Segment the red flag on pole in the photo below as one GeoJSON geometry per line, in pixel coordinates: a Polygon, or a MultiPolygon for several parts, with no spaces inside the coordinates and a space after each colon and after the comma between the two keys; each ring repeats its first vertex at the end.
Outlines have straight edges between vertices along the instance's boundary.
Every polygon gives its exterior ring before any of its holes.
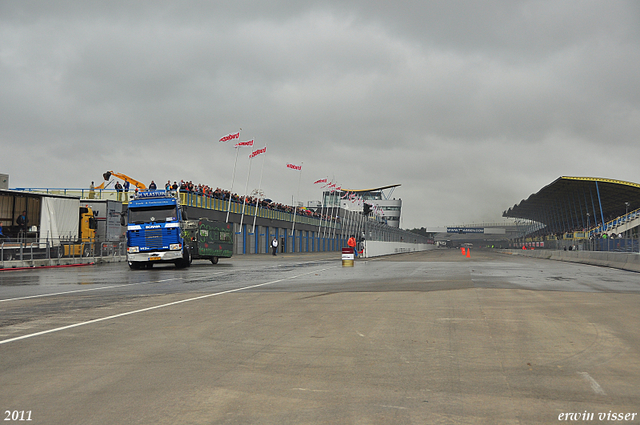
{"type": "Polygon", "coordinates": [[[314,182],[313,184],[324,183],[325,183],[327,182],[327,178],[323,179],[321,179],[314,182]]]}
{"type": "Polygon", "coordinates": [[[287,163],[286,167],[295,170],[301,171],[302,167],[301,165],[296,165],[291,163],[287,163]]]}
{"type": "Polygon", "coordinates": [[[245,146],[249,147],[253,146],[254,142],[253,138],[252,140],[242,142],[238,142],[235,146],[236,147],[241,147],[245,146]]]}
{"type": "Polygon", "coordinates": [[[229,134],[219,139],[221,140],[218,141],[222,142],[226,142],[235,139],[239,139],[240,133],[240,132],[233,134],[229,134]]]}
{"type": "Polygon", "coordinates": [[[266,145],[264,148],[256,150],[257,151],[252,152],[249,156],[249,158],[252,158],[256,156],[266,152],[266,145]]]}

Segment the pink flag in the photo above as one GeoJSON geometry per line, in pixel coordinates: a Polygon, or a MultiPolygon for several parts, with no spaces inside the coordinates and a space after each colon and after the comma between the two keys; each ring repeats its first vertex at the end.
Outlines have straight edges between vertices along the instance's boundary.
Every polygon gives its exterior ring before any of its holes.
{"type": "Polygon", "coordinates": [[[321,179],[314,182],[313,184],[324,183],[325,183],[327,182],[327,178],[323,179],[321,179]]]}
{"type": "Polygon", "coordinates": [[[291,163],[287,163],[286,167],[295,170],[301,171],[302,166],[300,165],[296,165],[291,163]]]}
{"type": "Polygon", "coordinates": [[[266,152],[266,145],[264,148],[256,150],[257,151],[252,152],[249,156],[249,158],[252,158],[256,156],[266,152]]]}
{"type": "Polygon", "coordinates": [[[221,140],[218,141],[222,142],[226,142],[235,139],[239,139],[240,133],[240,132],[233,134],[229,134],[219,139],[221,140]]]}
{"type": "Polygon", "coordinates": [[[241,147],[246,146],[250,147],[253,146],[254,142],[253,138],[252,140],[237,143],[235,146],[236,147],[241,147]]]}

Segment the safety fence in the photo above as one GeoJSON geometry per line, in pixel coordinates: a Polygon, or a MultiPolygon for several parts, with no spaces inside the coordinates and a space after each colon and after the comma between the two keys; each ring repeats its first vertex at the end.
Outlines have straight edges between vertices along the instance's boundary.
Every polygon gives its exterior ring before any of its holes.
{"type": "Polygon", "coordinates": [[[0,239],[0,268],[13,267],[24,267],[38,265],[51,265],[70,264],[92,260],[110,258],[124,261],[126,254],[126,243],[122,241],[113,242],[96,240],[86,241],[78,241],[67,238],[51,239],[42,239],[36,236],[25,238],[21,237],[13,239],[8,238],[0,239]]]}
{"type": "Polygon", "coordinates": [[[617,252],[636,253],[640,252],[640,241],[637,234],[630,237],[626,237],[614,238],[610,237],[604,238],[597,238],[593,237],[588,239],[582,238],[566,238],[562,239],[550,238],[537,238],[537,240],[514,241],[510,243],[510,248],[538,249],[572,251],[588,251],[617,252]]]}

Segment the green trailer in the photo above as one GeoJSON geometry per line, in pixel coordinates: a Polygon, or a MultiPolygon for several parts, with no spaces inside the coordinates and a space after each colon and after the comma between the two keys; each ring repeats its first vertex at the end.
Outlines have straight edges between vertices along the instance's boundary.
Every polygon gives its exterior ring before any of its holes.
{"type": "Polygon", "coordinates": [[[233,224],[214,221],[209,220],[205,218],[200,218],[197,220],[188,220],[188,224],[183,227],[183,237],[185,241],[189,241],[190,250],[193,259],[205,259],[209,260],[214,264],[218,263],[219,258],[228,258],[232,257],[233,251],[233,224]]]}

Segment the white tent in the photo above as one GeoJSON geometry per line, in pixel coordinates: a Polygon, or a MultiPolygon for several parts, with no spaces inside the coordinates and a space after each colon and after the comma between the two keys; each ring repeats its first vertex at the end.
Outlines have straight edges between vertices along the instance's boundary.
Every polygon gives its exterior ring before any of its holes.
{"type": "Polygon", "coordinates": [[[48,240],[50,246],[58,246],[61,239],[77,241],[79,230],[79,199],[50,197],[42,197],[41,209],[40,245],[44,246],[48,240]]]}

